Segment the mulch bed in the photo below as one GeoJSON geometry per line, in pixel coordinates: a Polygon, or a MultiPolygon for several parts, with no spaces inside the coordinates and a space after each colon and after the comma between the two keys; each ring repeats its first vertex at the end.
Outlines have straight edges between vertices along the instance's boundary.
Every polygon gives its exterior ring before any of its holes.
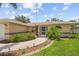
{"type": "Polygon", "coordinates": [[[0,56],[20,56],[26,53],[29,53],[34,51],[38,49],[40,49],[45,46],[49,44],[51,41],[52,40],[47,40],[47,41],[36,46],[30,47],[28,47],[24,49],[14,50],[14,51],[2,52],[1,51],[0,56]]]}

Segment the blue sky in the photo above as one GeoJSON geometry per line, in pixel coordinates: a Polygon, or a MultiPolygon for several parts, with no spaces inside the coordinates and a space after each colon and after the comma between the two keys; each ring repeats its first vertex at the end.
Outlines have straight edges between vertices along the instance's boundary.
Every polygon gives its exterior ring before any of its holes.
{"type": "Polygon", "coordinates": [[[10,5],[6,3],[5,3],[1,6],[0,11],[0,19],[3,19],[8,18],[13,19],[15,15],[16,16],[19,15],[23,15],[30,18],[32,22],[43,22],[47,20],[47,19],[54,18],[58,18],[62,20],[67,21],[71,19],[75,19],[79,18],[79,4],[77,3],[72,3],[74,4],[70,3],[36,3],[38,4],[34,3],[17,3],[18,7],[19,8],[15,9],[10,5]]]}

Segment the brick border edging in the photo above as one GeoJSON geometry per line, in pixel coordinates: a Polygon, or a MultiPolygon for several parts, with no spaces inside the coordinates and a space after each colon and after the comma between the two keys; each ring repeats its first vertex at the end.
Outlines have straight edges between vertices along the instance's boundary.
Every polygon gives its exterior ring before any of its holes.
{"type": "Polygon", "coordinates": [[[39,52],[49,47],[54,41],[54,40],[47,45],[41,48],[29,53],[21,55],[24,56],[31,56],[35,53],[39,52]]]}
{"type": "Polygon", "coordinates": [[[0,56],[21,56],[25,54],[26,52],[26,54],[30,54],[31,52],[31,54],[36,51],[41,49],[46,46],[50,44],[52,41],[48,39],[48,40],[40,44],[35,46],[22,49],[18,50],[16,50],[5,52],[0,53],[0,56]]]}

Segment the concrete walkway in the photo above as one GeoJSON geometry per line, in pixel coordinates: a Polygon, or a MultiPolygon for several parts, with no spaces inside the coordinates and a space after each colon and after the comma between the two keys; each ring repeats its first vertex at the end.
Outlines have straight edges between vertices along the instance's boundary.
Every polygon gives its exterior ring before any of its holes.
{"type": "Polygon", "coordinates": [[[4,44],[0,43],[0,52],[5,52],[15,50],[21,49],[29,47],[32,47],[42,43],[46,41],[47,39],[48,38],[44,38],[38,37],[40,38],[37,38],[34,40],[22,42],[16,43],[12,43],[4,44]]]}
{"type": "Polygon", "coordinates": [[[31,56],[36,53],[41,51],[49,47],[54,41],[54,40],[47,45],[41,48],[36,50],[29,53],[24,54],[21,56],[31,56]]]}

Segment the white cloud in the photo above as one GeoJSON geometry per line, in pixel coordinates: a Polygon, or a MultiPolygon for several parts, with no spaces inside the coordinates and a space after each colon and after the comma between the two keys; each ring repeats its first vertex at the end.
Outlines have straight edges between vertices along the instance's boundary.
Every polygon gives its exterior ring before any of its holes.
{"type": "Polygon", "coordinates": [[[31,12],[35,12],[33,13],[38,12],[37,7],[36,9],[36,4],[30,3],[24,3],[23,6],[25,8],[27,8],[31,10],[31,12]]]}
{"type": "Polygon", "coordinates": [[[22,7],[19,7],[20,10],[22,10],[22,7]]]}
{"type": "Polygon", "coordinates": [[[21,13],[21,11],[18,11],[18,13],[21,13]]]}
{"type": "Polygon", "coordinates": [[[44,4],[40,3],[37,4],[33,3],[24,3],[23,6],[24,8],[35,9],[43,9],[42,6],[44,4]]]}
{"type": "Polygon", "coordinates": [[[32,15],[29,13],[22,13],[21,15],[20,13],[20,17],[22,15],[26,17],[28,17],[32,15]]]}
{"type": "Polygon", "coordinates": [[[14,19],[15,17],[16,16],[11,16],[10,19],[14,19]]]}
{"type": "Polygon", "coordinates": [[[25,8],[34,9],[35,8],[35,4],[31,3],[24,3],[23,6],[25,8]]]}
{"type": "Polygon", "coordinates": [[[70,18],[74,20],[76,18],[70,18]]]}
{"type": "Polygon", "coordinates": [[[38,5],[38,8],[41,8],[42,4],[40,2],[38,5]]]}
{"type": "Polygon", "coordinates": [[[69,9],[68,8],[68,6],[66,6],[62,9],[65,10],[69,9]]]}
{"type": "Polygon", "coordinates": [[[32,14],[30,17],[31,18],[33,18],[32,14]]]}
{"type": "Polygon", "coordinates": [[[76,17],[70,18],[70,20],[74,20],[79,21],[79,16],[74,16],[76,17]]]}
{"type": "Polygon", "coordinates": [[[37,13],[35,12],[39,12],[39,10],[32,10],[32,12],[37,13]]]}
{"type": "Polygon", "coordinates": [[[53,17],[55,15],[51,14],[50,16],[53,17]]]}
{"type": "Polygon", "coordinates": [[[73,3],[64,3],[64,5],[68,6],[72,4],[73,3]]]}
{"type": "Polygon", "coordinates": [[[71,18],[72,19],[79,19],[79,16],[71,18]]]}
{"type": "Polygon", "coordinates": [[[12,14],[16,14],[15,11],[12,11],[12,14]]]}
{"type": "Polygon", "coordinates": [[[6,8],[9,7],[9,4],[5,3],[1,5],[1,8],[5,8],[4,7],[6,8]]]}
{"type": "Polygon", "coordinates": [[[24,8],[28,8],[29,9],[33,12],[39,12],[39,9],[43,10],[41,9],[43,9],[42,6],[44,4],[40,3],[37,4],[33,3],[24,3],[23,6],[24,8]]]}
{"type": "Polygon", "coordinates": [[[7,4],[5,4],[6,9],[8,7],[10,6],[7,4]]]}
{"type": "Polygon", "coordinates": [[[72,3],[64,3],[65,7],[64,6],[63,10],[67,10],[72,3]]]}
{"type": "Polygon", "coordinates": [[[62,13],[58,13],[58,15],[63,15],[64,13],[63,11],[62,13]]]}
{"type": "Polygon", "coordinates": [[[49,17],[46,15],[44,15],[44,17],[49,17]]]}
{"type": "Polygon", "coordinates": [[[56,7],[55,7],[52,8],[54,12],[56,9],[56,7]]]}
{"type": "Polygon", "coordinates": [[[9,14],[9,11],[6,11],[5,14],[9,14]]]}
{"type": "Polygon", "coordinates": [[[43,4],[42,3],[38,3],[37,8],[38,9],[43,9],[42,6],[43,4]]]}

